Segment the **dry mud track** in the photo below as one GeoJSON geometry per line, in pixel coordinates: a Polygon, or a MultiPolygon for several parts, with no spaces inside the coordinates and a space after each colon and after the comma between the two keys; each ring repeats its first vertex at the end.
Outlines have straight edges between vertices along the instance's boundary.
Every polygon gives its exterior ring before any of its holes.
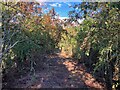
{"type": "Polygon", "coordinates": [[[32,75],[28,75],[26,76],[15,80],[15,83],[13,84],[14,88],[79,88],[90,89],[97,88],[101,89],[104,88],[100,82],[99,84],[91,74],[86,72],[86,68],[85,66],[81,64],[82,65],[77,65],[77,62],[76,62],[70,58],[66,58],[59,54],[55,54],[53,55],[44,55],[43,58],[39,58],[42,59],[44,59],[45,63],[42,64],[42,68],[41,66],[39,66],[39,62],[36,63],[39,67],[37,69],[34,76],[32,75]]]}

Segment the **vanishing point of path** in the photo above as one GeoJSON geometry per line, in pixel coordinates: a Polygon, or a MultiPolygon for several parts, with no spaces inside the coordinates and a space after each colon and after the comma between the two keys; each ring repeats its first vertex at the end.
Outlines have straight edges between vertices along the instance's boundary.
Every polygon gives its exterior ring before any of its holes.
{"type": "Polygon", "coordinates": [[[37,59],[40,60],[44,60],[45,63],[41,63],[41,64],[37,62],[37,69],[34,76],[32,75],[28,75],[19,79],[16,79],[14,86],[17,88],[83,88],[88,89],[99,88],[103,88],[103,86],[95,80],[91,74],[86,72],[86,70],[85,66],[81,64],[82,65],[77,65],[77,62],[76,62],[70,58],[66,58],[59,54],[56,54],[52,55],[45,55],[40,58],[37,59]]]}

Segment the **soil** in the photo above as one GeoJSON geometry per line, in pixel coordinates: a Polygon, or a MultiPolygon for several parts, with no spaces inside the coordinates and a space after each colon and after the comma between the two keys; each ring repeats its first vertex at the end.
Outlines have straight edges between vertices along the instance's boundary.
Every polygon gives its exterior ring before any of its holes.
{"type": "MultiPolygon", "coordinates": [[[[79,88],[90,89],[94,89],[98,88],[101,89],[105,88],[104,84],[97,81],[96,80],[90,73],[91,72],[87,72],[87,68],[82,64],[77,65],[77,61],[76,61],[71,58],[67,58],[60,54],[54,54],[50,55],[45,55],[38,57],[37,58],[36,66],[35,71],[34,73],[30,74],[30,73],[18,78],[14,78],[14,81],[9,82],[9,88],[79,88]],[[42,58],[42,63],[41,61],[42,58]]],[[[7,86],[6,88],[8,88],[7,86]]]]}

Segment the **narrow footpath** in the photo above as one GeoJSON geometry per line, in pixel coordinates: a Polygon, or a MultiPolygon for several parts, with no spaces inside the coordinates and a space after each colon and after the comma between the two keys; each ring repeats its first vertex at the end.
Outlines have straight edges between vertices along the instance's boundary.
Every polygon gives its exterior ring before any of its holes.
{"type": "Polygon", "coordinates": [[[63,56],[59,54],[55,54],[53,55],[45,55],[39,58],[38,60],[40,59],[44,60],[44,63],[42,63],[42,67],[39,61],[36,63],[38,67],[37,66],[37,70],[35,70],[35,74],[34,75],[30,75],[30,74],[26,76],[19,79],[16,79],[14,84],[13,84],[15,88],[75,88],[94,89],[98,88],[101,89],[105,87],[101,84],[103,83],[98,83],[92,75],[86,71],[86,67],[85,66],[81,64],[82,65],[77,65],[77,63],[76,61],[71,59],[72,58],[66,58],[63,56]]]}

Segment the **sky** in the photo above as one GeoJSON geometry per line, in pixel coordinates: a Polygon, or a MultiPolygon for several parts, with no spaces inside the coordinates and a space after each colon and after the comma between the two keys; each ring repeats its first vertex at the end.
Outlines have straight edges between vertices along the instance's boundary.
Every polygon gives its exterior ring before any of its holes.
{"type": "Polygon", "coordinates": [[[61,18],[66,18],[64,17],[68,18],[69,16],[68,15],[69,11],[72,11],[74,9],[71,7],[70,9],[70,6],[74,6],[72,5],[81,3],[82,0],[19,0],[21,1],[32,2],[36,1],[40,3],[45,13],[46,12],[47,12],[53,8],[54,8],[57,14],[59,14],[60,19],[61,18]]]}
{"type": "Polygon", "coordinates": [[[69,6],[71,6],[75,4],[79,4],[81,2],[44,2],[44,4],[46,7],[44,9],[45,12],[49,11],[50,9],[54,8],[57,14],[60,14],[58,15],[62,18],[68,18],[68,14],[70,10],[71,11],[74,9],[69,6]]]}

